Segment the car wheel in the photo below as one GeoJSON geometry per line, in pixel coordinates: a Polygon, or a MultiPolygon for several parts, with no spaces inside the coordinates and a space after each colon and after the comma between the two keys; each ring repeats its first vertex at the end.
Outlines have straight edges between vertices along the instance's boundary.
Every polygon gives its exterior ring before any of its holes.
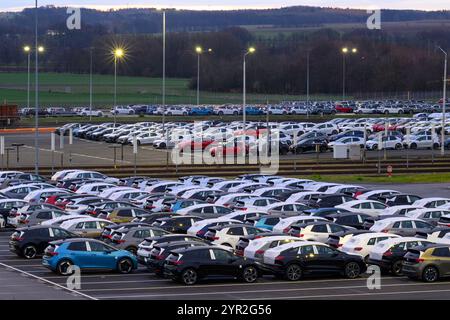
{"type": "Polygon", "coordinates": [[[75,271],[71,270],[73,265],[73,264],[71,261],[67,260],[61,260],[57,265],[57,272],[58,274],[66,276],[66,275],[70,275],[75,271]]]}
{"type": "Polygon", "coordinates": [[[237,113],[239,112],[235,111],[234,110],[233,115],[237,116],[239,114],[237,113]]]}
{"type": "Polygon", "coordinates": [[[117,264],[117,269],[120,273],[124,274],[128,274],[132,272],[133,268],[133,264],[130,258],[123,258],[119,260],[117,264]]]}
{"type": "Polygon", "coordinates": [[[183,116],[187,116],[187,112],[183,112],[183,116]]]}
{"type": "Polygon", "coordinates": [[[372,147],[372,150],[377,150],[378,149],[378,145],[376,144],[375,143],[372,147]]]}
{"type": "Polygon", "coordinates": [[[252,283],[256,281],[258,277],[258,270],[253,266],[247,266],[249,267],[245,267],[242,273],[242,280],[247,283],[252,283]]]}
{"type": "Polygon", "coordinates": [[[361,269],[358,263],[354,262],[350,262],[345,265],[344,272],[345,277],[350,278],[348,279],[353,279],[357,278],[360,274],[361,273],[361,269]]]}
{"type": "Polygon", "coordinates": [[[286,268],[285,275],[286,279],[290,280],[291,281],[297,281],[301,279],[302,275],[302,271],[301,267],[297,264],[291,264],[286,268]]]}
{"type": "Polygon", "coordinates": [[[194,285],[197,281],[198,277],[197,273],[194,269],[190,268],[185,270],[184,270],[181,275],[181,281],[186,285],[194,285]]]}
{"type": "Polygon", "coordinates": [[[35,246],[33,245],[28,245],[24,247],[22,251],[23,256],[27,259],[33,259],[35,258],[37,254],[37,250],[35,246]]]}
{"type": "Polygon", "coordinates": [[[395,147],[396,150],[400,150],[402,147],[402,145],[400,144],[396,144],[395,147]]]}
{"type": "Polygon", "coordinates": [[[130,252],[135,255],[136,255],[137,251],[137,248],[132,246],[128,247],[124,250],[126,250],[130,252]]]}
{"type": "Polygon", "coordinates": [[[219,111],[218,114],[218,115],[222,116],[224,114],[223,111],[219,111]]]}
{"type": "Polygon", "coordinates": [[[433,146],[433,147],[435,150],[439,149],[439,144],[438,143],[434,143],[433,146]]]}
{"type": "Polygon", "coordinates": [[[434,282],[438,280],[439,278],[439,272],[436,267],[431,266],[427,266],[423,271],[422,276],[422,280],[426,282],[434,282]]]}
{"type": "Polygon", "coordinates": [[[391,268],[391,272],[393,275],[398,276],[402,275],[402,261],[400,260],[398,260],[393,263],[391,268]]]}
{"type": "Polygon", "coordinates": [[[384,114],[389,114],[389,111],[387,109],[385,112],[384,110],[384,114]]]}
{"type": "Polygon", "coordinates": [[[292,115],[296,115],[296,112],[294,111],[291,112],[292,115]]]}
{"type": "Polygon", "coordinates": [[[412,143],[410,146],[411,149],[417,149],[417,144],[416,143],[412,143]]]}
{"type": "Polygon", "coordinates": [[[337,130],[333,130],[332,133],[332,135],[335,135],[339,133],[337,130]]]}

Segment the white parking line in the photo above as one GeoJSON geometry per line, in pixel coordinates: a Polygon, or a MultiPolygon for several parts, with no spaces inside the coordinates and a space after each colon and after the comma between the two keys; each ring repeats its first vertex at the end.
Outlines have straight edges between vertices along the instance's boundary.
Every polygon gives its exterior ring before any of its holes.
{"type": "MultiPolygon", "coordinates": [[[[264,282],[248,283],[241,283],[219,284],[209,284],[192,286],[176,285],[172,286],[156,287],[148,287],[126,288],[111,288],[87,289],[81,291],[112,291],[135,290],[155,290],[174,289],[178,289],[185,288],[183,289],[206,288],[229,287],[251,286],[280,284],[287,285],[291,285],[312,284],[318,282],[331,282],[334,280],[323,280],[321,281],[312,281],[308,282],[306,281],[298,282],[268,281],[264,282]]],[[[301,290],[308,290],[312,289],[317,290],[334,289],[357,288],[367,288],[365,285],[363,286],[355,286],[333,287],[322,287],[318,288],[312,287],[305,288],[287,289],[276,289],[268,290],[260,289],[266,291],[301,290]]],[[[347,281],[345,282],[361,280],[366,281],[366,279],[345,279],[339,280],[335,279],[334,281],[347,281]]],[[[395,286],[410,285],[408,284],[398,283],[400,284],[384,284],[384,286],[395,286]]],[[[259,291],[247,291],[250,292],[261,292],[259,291]]],[[[219,295],[222,292],[218,292],[219,295]]]]}
{"type": "Polygon", "coordinates": [[[4,267],[15,271],[33,278],[43,282],[45,282],[52,285],[57,287],[82,296],[92,300],[98,300],[98,299],[78,291],[70,289],[66,287],[41,277],[39,277],[30,273],[5,264],[4,263],[0,263],[0,265],[4,267]]]}
{"type": "Polygon", "coordinates": [[[379,292],[362,293],[340,294],[324,295],[302,296],[292,296],[282,297],[276,296],[278,297],[258,298],[245,298],[240,300],[271,300],[294,299],[307,299],[328,298],[339,297],[362,296],[386,295],[412,294],[428,293],[445,292],[450,292],[450,289],[443,289],[441,290],[429,290],[413,291],[379,292]]]}
{"type": "MultiPolygon", "coordinates": [[[[292,291],[332,290],[359,289],[363,288],[368,290],[366,286],[342,286],[338,287],[332,287],[310,288],[296,288],[290,289],[284,288],[280,289],[260,290],[235,291],[215,292],[205,292],[183,293],[154,294],[146,295],[147,294],[137,295],[99,296],[96,297],[99,299],[126,298],[153,297],[157,298],[158,297],[186,296],[216,295],[241,294],[268,293],[292,291]]],[[[394,284],[382,285],[385,287],[408,286],[412,286],[425,285],[422,283],[419,284],[415,283],[408,284],[394,284]]],[[[441,290],[418,291],[419,292],[429,292],[450,291],[450,289],[445,289],[441,290]]],[[[447,284],[449,283],[434,283],[431,285],[438,285],[447,284]]],[[[345,295],[345,293],[333,295],[336,296],[341,296],[345,295]]],[[[140,288],[129,288],[128,290],[137,290],[140,288]]],[[[187,288],[195,288],[199,286],[193,287],[184,287],[187,288]]],[[[271,294],[271,298],[265,298],[271,300],[273,297],[271,294]]],[[[94,290],[82,290],[85,291],[96,291],[94,290]]],[[[372,293],[367,293],[367,295],[374,294],[372,293]]],[[[254,299],[258,300],[261,298],[256,298],[254,299]]]]}

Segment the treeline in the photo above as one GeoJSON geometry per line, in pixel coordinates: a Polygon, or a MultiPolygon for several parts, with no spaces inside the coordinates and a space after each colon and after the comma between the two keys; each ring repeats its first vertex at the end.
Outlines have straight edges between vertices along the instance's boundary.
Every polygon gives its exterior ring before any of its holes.
{"type": "MultiPolygon", "coordinates": [[[[217,11],[167,10],[167,15],[170,22],[167,27],[169,31],[179,32],[219,30],[230,27],[244,25],[268,25],[279,27],[320,26],[324,24],[347,23],[359,23],[363,26],[369,16],[365,10],[314,7],[304,6],[294,6],[278,9],[251,10],[217,11]]],[[[90,9],[82,9],[82,25],[97,25],[111,33],[132,34],[140,33],[144,34],[161,32],[161,11],[154,9],[133,9],[111,11],[101,11],[90,9]]],[[[0,13],[0,34],[28,34],[34,31],[34,9],[26,9],[21,12],[15,13],[0,13]]],[[[382,10],[382,22],[432,20],[450,20],[450,11],[387,10],[382,10]]],[[[39,8],[40,33],[44,34],[49,30],[56,30],[65,31],[66,8],[48,6],[39,8]]]]}
{"type": "MultiPolygon", "coordinates": [[[[196,89],[197,57],[194,51],[196,44],[213,51],[201,55],[201,90],[229,92],[239,92],[242,88],[242,63],[244,53],[249,46],[255,46],[258,52],[248,57],[247,74],[248,91],[258,93],[301,94],[306,92],[307,55],[310,56],[310,93],[340,93],[342,89],[342,46],[358,47],[358,54],[348,54],[346,58],[347,88],[348,93],[395,91],[423,91],[440,89],[442,84],[443,56],[435,47],[450,48],[450,37],[444,28],[431,28],[418,32],[390,32],[386,30],[374,30],[360,29],[340,33],[331,29],[320,29],[316,32],[284,34],[269,38],[256,36],[239,27],[233,27],[211,32],[168,32],[167,39],[166,72],[167,77],[191,78],[190,87],[196,89]]],[[[100,74],[113,74],[112,48],[116,46],[124,47],[127,53],[126,58],[119,63],[119,75],[158,77],[162,76],[162,41],[160,33],[111,33],[110,28],[100,23],[84,23],[81,31],[66,31],[64,21],[49,31],[40,30],[40,42],[47,48],[41,59],[41,68],[46,71],[55,72],[89,73],[90,49],[93,54],[94,72],[100,74]]],[[[10,32],[0,32],[0,71],[17,70],[26,70],[26,57],[22,49],[24,45],[33,43],[33,32],[10,32]]],[[[59,21],[54,16],[40,17],[41,21],[59,21]]],[[[139,25],[133,18],[129,18],[129,25],[139,25]]],[[[24,19],[22,24],[14,25],[26,29],[27,23],[24,19]]]]}

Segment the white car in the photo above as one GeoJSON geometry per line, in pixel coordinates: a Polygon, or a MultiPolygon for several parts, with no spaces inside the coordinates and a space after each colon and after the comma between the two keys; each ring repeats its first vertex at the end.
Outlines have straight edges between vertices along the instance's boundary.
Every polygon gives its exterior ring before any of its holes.
{"type": "Polygon", "coordinates": [[[107,183],[112,183],[117,184],[119,181],[119,179],[111,177],[109,177],[101,173],[94,171],[80,170],[76,170],[65,175],[62,179],[63,181],[71,179],[96,179],[101,180],[107,183]]]}
{"type": "Polygon", "coordinates": [[[172,115],[180,115],[187,116],[188,114],[188,113],[187,109],[183,108],[180,108],[170,107],[165,111],[165,115],[171,116],[172,115]]]}
{"type": "Polygon", "coordinates": [[[380,142],[378,138],[376,138],[372,140],[368,140],[366,143],[366,149],[371,150],[395,149],[398,150],[403,148],[403,144],[402,140],[398,137],[390,135],[392,136],[382,137],[381,142],[381,146],[379,149],[379,142],[380,142]]]}
{"type": "Polygon", "coordinates": [[[385,105],[380,108],[381,112],[385,114],[403,114],[404,112],[404,108],[398,105],[385,105]]]}
{"type": "Polygon", "coordinates": [[[104,115],[104,113],[100,110],[95,109],[83,108],[78,113],[79,115],[84,116],[90,116],[103,117],[104,115]]]}
{"type": "Polygon", "coordinates": [[[75,193],[79,194],[98,195],[103,191],[109,188],[117,187],[115,186],[117,185],[107,183],[99,182],[97,183],[88,183],[81,186],[77,189],[75,193]]]}
{"type": "Polygon", "coordinates": [[[25,172],[17,171],[0,171],[0,183],[4,182],[4,181],[13,177],[19,174],[23,174],[25,172]]]}
{"type": "Polygon", "coordinates": [[[26,202],[31,203],[36,203],[40,202],[42,197],[43,198],[48,197],[56,194],[65,193],[67,194],[72,193],[66,190],[58,188],[50,188],[46,189],[39,189],[31,192],[26,196],[22,199],[26,202]]]}
{"type": "Polygon", "coordinates": [[[302,240],[296,237],[286,236],[267,236],[269,237],[264,237],[256,239],[250,241],[248,245],[244,250],[243,255],[248,258],[253,259],[262,260],[264,255],[265,251],[288,243],[302,241],[302,240]]]}
{"type": "Polygon", "coordinates": [[[359,145],[360,147],[364,147],[365,142],[364,139],[365,138],[357,137],[343,137],[328,143],[328,147],[330,148],[334,148],[335,145],[359,145]]]}
{"type": "Polygon", "coordinates": [[[130,106],[116,106],[110,110],[111,114],[122,115],[131,115],[135,114],[134,108],[133,110],[130,106]]]}
{"type": "Polygon", "coordinates": [[[355,201],[350,201],[337,206],[336,207],[336,208],[343,209],[347,210],[351,212],[364,213],[373,217],[375,217],[381,214],[388,206],[380,202],[371,200],[353,200],[355,201]]]}
{"type": "Polygon", "coordinates": [[[264,211],[264,208],[269,205],[280,201],[276,199],[268,197],[256,197],[254,198],[248,198],[237,201],[235,205],[233,207],[234,210],[260,210],[264,211]]]}
{"type": "Polygon", "coordinates": [[[335,135],[339,133],[339,130],[337,126],[331,123],[321,123],[319,124],[318,124],[312,128],[312,131],[314,131],[328,135],[335,135]]]}
{"type": "Polygon", "coordinates": [[[209,228],[204,237],[208,240],[212,241],[213,244],[227,246],[235,249],[240,237],[265,232],[262,229],[256,228],[252,226],[240,224],[236,224],[219,227],[209,228]]]}
{"type": "Polygon", "coordinates": [[[409,216],[412,217],[412,214],[418,210],[423,209],[422,207],[418,207],[413,205],[398,205],[396,206],[388,207],[385,211],[380,214],[380,217],[384,216],[395,215],[409,216]]]}
{"type": "Polygon", "coordinates": [[[376,200],[380,197],[384,197],[393,195],[398,194],[400,194],[400,192],[395,190],[383,189],[379,190],[374,190],[366,192],[361,194],[356,197],[359,200],[376,200]]]}
{"type": "Polygon", "coordinates": [[[313,198],[324,194],[323,192],[307,191],[300,191],[297,193],[295,193],[289,196],[286,200],[286,202],[294,202],[307,201],[312,199],[313,198]]]}
{"type": "Polygon", "coordinates": [[[448,198],[434,197],[430,197],[432,198],[426,198],[420,199],[414,202],[413,205],[415,206],[427,208],[436,208],[450,203],[450,199],[448,198]]]}
{"type": "Polygon", "coordinates": [[[71,215],[66,215],[54,218],[55,219],[44,220],[46,221],[41,222],[41,225],[48,225],[59,226],[64,222],[69,220],[82,219],[87,218],[87,216],[85,215],[73,214],[69,214],[71,215]]]}
{"type": "MultiPolygon", "coordinates": [[[[155,132],[143,132],[145,133],[141,133],[136,136],[137,144],[140,145],[151,145],[157,140],[163,139],[163,137],[159,134],[155,132]]],[[[127,142],[131,143],[133,138],[129,138],[129,141],[127,142]]]]}
{"type": "Polygon", "coordinates": [[[320,217],[314,216],[300,215],[298,216],[288,217],[280,220],[278,223],[273,226],[273,232],[276,233],[287,233],[290,229],[292,225],[301,223],[305,223],[321,221],[327,221],[327,219],[320,217]]]}
{"type": "Polygon", "coordinates": [[[427,239],[429,241],[437,243],[450,244],[450,229],[447,229],[443,230],[438,230],[428,234],[427,239]]]}
{"type": "Polygon", "coordinates": [[[320,221],[316,222],[302,224],[296,224],[291,226],[290,233],[295,235],[299,237],[303,240],[310,241],[316,241],[326,243],[330,234],[334,234],[340,232],[345,232],[350,230],[354,230],[354,228],[340,225],[329,221],[320,221]]]}
{"type": "Polygon", "coordinates": [[[352,237],[342,246],[340,250],[349,254],[359,255],[367,262],[370,252],[377,243],[391,238],[399,238],[400,236],[395,234],[383,233],[365,233],[363,234],[356,235],[352,237]]]}
{"type": "Polygon", "coordinates": [[[242,223],[238,220],[234,220],[223,217],[219,217],[221,218],[208,219],[197,221],[193,223],[191,227],[187,230],[187,234],[196,236],[200,236],[204,234],[205,232],[203,234],[199,233],[200,231],[206,227],[212,227],[222,225],[233,224],[237,224],[242,223]]]}
{"type": "Polygon", "coordinates": [[[431,148],[437,149],[441,146],[440,145],[438,138],[436,136],[426,135],[422,135],[420,136],[416,136],[411,138],[410,141],[404,141],[404,146],[405,148],[414,149],[433,149],[431,148]]]}
{"type": "Polygon", "coordinates": [[[130,190],[135,191],[136,189],[131,187],[121,186],[113,186],[115,187],[107,188],[105,189],[98,194],[99,197],[102,198],[109,198],[113,193],[121,191],[130,190]]]}

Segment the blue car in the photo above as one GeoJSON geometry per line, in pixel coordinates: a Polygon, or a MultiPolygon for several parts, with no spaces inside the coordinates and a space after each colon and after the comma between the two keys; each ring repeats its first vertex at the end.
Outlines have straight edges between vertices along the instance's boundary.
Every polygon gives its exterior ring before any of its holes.
{"type": "Polygon", "coordinates": [[[189,112],[189,115],[209,115],[213,114],[213,111],[211,109],[207,108],[203,108],[193,107],[195,108],[191,108],[189,112]]]}
{"type": "Polygon", "coordinates": [[[179,199],[171,205],[170,211],[175,213],[179,210],[189,207],[194,205],[206,203],[204,201],[193,199],[179,199]]]}
{"type": "Polygon", "coordinates": [[[282,216],[268,215],[267,216],[263,216],[263,217],[259,219],[255,225],[255,227],[265,229],[271,231],[273,231],[273,227],[283,218],[282,216]]]}
{"type": "Polygon", "coordinates": [[[246,115],[263,115],[264,113],[261,109],[254,107],[246,107],[246,115]]]}
{"type": "Polygon", "coordinates": [[[94,271],[107,270],[117,271],[124,274],[130,273],[137,268],[138,264],[137,259],[133,254],[125,250],[118,250],[98,240],[82,238],[69,239],[51,242],[45,250],[42,262],[43,266],[61,275],[69,275],[73,273],[72,266],[77,266],[82,270],[90,270],[94,271]]]}

